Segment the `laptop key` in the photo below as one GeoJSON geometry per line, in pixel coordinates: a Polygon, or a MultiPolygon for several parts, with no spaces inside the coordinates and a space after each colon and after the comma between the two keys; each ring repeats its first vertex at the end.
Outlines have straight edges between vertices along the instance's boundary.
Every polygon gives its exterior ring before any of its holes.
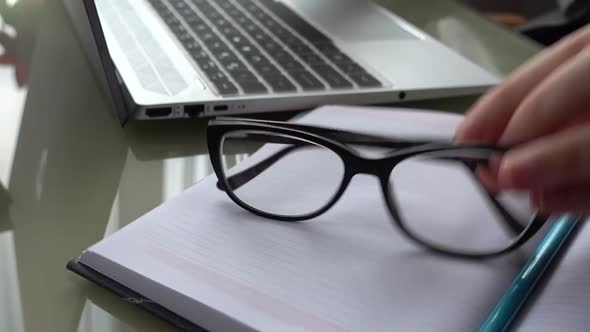
{"type": "Polygon", "coordinates": [[[192,8],[186,7],[184,8],[178,11],[178,12],[182,18],[186,20],[188,23],[188,20],[192,18],[197,17],[192,8]]]}
{"type": "Polygon", "coordinates": [[[315,54],[302,54],[304,55],[300,55],[300,58],[306,63],[311,66],[318,65],[327,65],[327,64],[324,60],[324,59],[319,56],[315,54]]]}
{"type": "Polygon", "coordinates": [[[219,68],[215,62],[210,59],[207,59],[201,62],[198,62],[198,64],[202,71],[208,74],[209,73],[215,72],[219,71],[219,68]]]}
{"type": "Polygon", "coordinates": [[[239,82],[248,81],[256,81],[257,79],[255,75],[249,71],[245,70],[247,71],[236,71],[231,73],[232,77],[237,81],[239,82]]]}
{"type": "Polygon", "coordinates": [[[223,52],[227,52],[231,54],[233,54],[233,53],[227,45],[221,40],[210,40],[206,45],[209,50],[216,56],[223,52]]]}
{"type": "Polygon", "coordinates": [[[207,74],[208,79],[213,82],[222,81],[229,81],[228,77],[221,71],[217,71],[215,72],[211,72],[207,74]]]}
{"type": "Polygon", "coordinates": [[[233,27],[229,26],[226,26],[219,29],[220,33],[228,39],[235,36],[242,36],[242,35],[238,30],[233,27]]]}
{"type": "Polygon", "coordinates": [[[260,61],[265,58],[255,47],[254,45],[247,41],[246,41],[241,44],[234,47],[236,47],[238,52],[249,62],[256,62],[260,61]]]}
{"type": "Polygon", "coordinates": [[[213,32],[206,23],[202,22],[203,23],[198,23],[190,25],[191,29],[198,35],[203,35],[209,33],[213,33],[213,32]]]}
{"type": "Polygon", "coordinates": [[[257,80],[253,80],[251,81],[239,81],[237,82],[245,93],[248,94],[255,94],[264,93],[268,92],[268,90],[262,83],[257,80]]]}
{"type": "Polygon", "coordinates": [[[170,24],[170,27],[173,32],[178,36],[179,35],[187,32],[187,30],[175,17],[174,19],[176,23],[174,23],[170,24]]]}
{"type": "Polygon", "coordinates": [[[260,29],[257,25],[250,21],[246,24],[243,25],[243,28],[253,36],[256,37],[257,34],[260,35],[264,36],[265,35],[262,29],[260,29]]]}
{"type": "Polygon", "coordinates": [[[279,64],[288,72],[302,71],[304,68],[302,64],[298,61],[293,58],[290,59],[292,60],[279,60],[279,64]]]}
{"type": "Polygon", "coordinates": [[[357,84],[362,87],[378,87],[382,86],[381,82],[380,82],[375,78],[371,75],[367,73],[354,73],[349,75],[350,78],[357,84]]]}
{"type": "Polygon", "coordinates": [[[213,31],[202,34],[199,35],[200,40],[207,45],[220,41],[222,40],[214,33],[213,31]]]}
{"type": "Polygon", "coordinates": [[[195,15],[192,16],[184,18],[187,24],[192,27],[193,26],[204,23],[202,19],[199,17],[195,15]]]}
{"type": "Polygon", "coordinates": [[[330,66],[324,65],[316,65],[311,68],[321,77],[333,88],[351,88],[354,86],[348,81],[340,74],[330,66]]]}
{"type": "Polygon", "coordinates": [[[323,53],[328,59],[334,63],[338,64],[339,63],[353,63],[354,61],[346,55],[339,50],[335,50],[337,51],[324,51],[323,53]]]}
{"type": "Polygon", "coordinates": [[[305,91],[324,90],[325,88],[324,84],[317,79],[312,73],[306,70],[301,70],[303,71],[299,71],[288,73],[301,87],[305,91]]]}
{"type": "Polygon", "coordinates": [[[220,7],[226,11],[231,9],[233,6],[229,0],[217,0],[216,2],[220,7]]]}
{"type": "Polygon", "coordinates": [[[280,75],[273,76],[275,75],[271,76],[263,77],[266,81],[275,92],[293,92],[297,91],[297,88],[283,75],[278,74],[280,75]]]}
{"type": "Polygon", "coordinates": [[[277,43],[271,40],[263,40],[260,44],[263,49],[273,56],[275,55],[273,53],[280,50],[281,51],[282,51],[282,47],[277,43]]]}
{"type": "Polygon", "coordinates": [[[182,43],[186,50],[190,53],[198,51],[201,51],[202,49],[198,42],[196,42],[192,37],[191,40],[189,40],[182,42],[182,43]]]}
{"type": "Polygon", "coordinates": [[[181,10],[186,7],[186,3],[184,1],[180,0],[170,0],[170,2],[177,10],[181,10]]]}
{"type": "Polygon", "coordinates": [[[292,73],[293,72],[307,70],[301,63],[301,62],[295,60],[295,61],[290,62],[286,62],[282,64],[285,69],[288,73],[292,73]]]}
{"type": "Polygon", "coordinates": [[[264,14],[259,7],[250,0],[245,0],[242,2],[242,6],[244,6],[244,9],[250,13],[252,15],[256,17],[261,16],[259,15],[264,14]]]}
{"type": "Polygon", "coordinates": [[[237,48],[246,45],[252,45],[242,34],[236,31],[235,33],[230,33],[225,35],[225,36],[229,42],[237,48]]]}
{"type": "Polygon", "coordinates": [[[257,17],[262,25],[268,29],[268,30],[273,31],[279,26],[277,22],[270,16],[265,13],[261,12],[257,16],[257,17]]]}
{"type": "Polygon", "coordinates": [[[304,44],[300,42],[296,43],[288,44],[288,47],[296,54],[300,56],[304,55],[308,55],[311,54],[316,55],[316,54],[311,48],[304,44]]]}
{"type": "Polygon", "coordinates": [[[218,80],[213,82],[219,93],[223,95],[234,95],[238,93],[238,90],[236,86],[228,80],[218,80]]]}
{"type": "Polygon", "coordinates": [[[217,60],[221,62],[222,64],[225,63],[237,61],[239,60],[233,53],[229,51],[229,48],[228,51],[223,51],[217,54],[216,55],[217,60]]]}
{"type": "Polygon", "coordinates": [[[179,20],[174,16],[168,16],[163,18],[164,22],[172,29],[173,29],[178,26],[182,26],[180,20],[179,20]]]}
{"type": "Polygon", "coordinates": [[[303,65],[288,53],[284,51],[278,51],[273,54],[272,55],[277,62],[287,71],[294,71],[303,70],[303,65]]]}
{"type": "Polygon", "coordinates": [[[254,68],[259,69],[257,68],[263,65],[270,64],[269,60],[261,53],[255,49],[254,48],[250,49],[247,47],[243,47],[238,50],[242,55],[247,62],[251,64],[254,68]]]}
{"type": "Polygon", "coordinates": [[[275,27],[272,32],[278,38],[282,40],[282,39],[293,36],[293,35],[290,31],[283,27],[279,25],[275,27]]]}
{"type": "Polygon", "coordinates": [[[253,64],[253,67],[264,77],[269,76],[276,75],[280,74],[280,70],[274,65],[268,61],[264,62],[258,63],[257,64],[253,64]]]}
{"type": "Polygon", "coordinates": [[[234,72],[239,72],[248,70],[246,66],[237,58],[232,61],[226,61],[222,63],[222,65],[230,75],[234,72]]]}
{"type": "Polygon", "coordinates": [[[366,75],[366,70],[356,63],[352,62],[348,63],[336,63],[336,66],[348,75],[352,74],[361,73],[365,73],[366,75]]]}
{"type": "Polygon", "coordinates": [[[183,46],[186,42],[191,42],[194,40],[193,36],[189,33],[188,32],[184,32],[177,35],[177,37],[182,44],[183,42],[183,46]]]}
{"type": "Polygon", "coordinates": [[[220,29],[229,25],[230,23],[223,17],[218,17],[217,19],[213,20],[212,21],[213,25],[214,25],[219,29],[220,29]]]}
{"type": "Polygon", "coordinates": [[[206,61],[210,59],[208,55],[203,49],[199,47],[191,50],[190,53],[191,56],[197,63],[206,61]]]}

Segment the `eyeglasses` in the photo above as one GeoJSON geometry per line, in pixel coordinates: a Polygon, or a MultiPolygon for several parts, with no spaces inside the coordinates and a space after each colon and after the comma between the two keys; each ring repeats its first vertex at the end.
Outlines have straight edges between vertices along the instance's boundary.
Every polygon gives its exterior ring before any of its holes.
{"type": "Polygon", "coordinates": [[[448,255],[469,258],[488,258],[507,253],[523,244],[548,221],[528,205],[528,192],[499,192],[486,187],[480,179],[477,171],[488,168],[491,157],[507,152],[505,148],[490,146],[467,146],[444,142],[395,140],[390,138],[293,123],[237,118],[219,118],[210,122],[207,131],[208,146],[212,164],[218,179],[217,187],[225,192],[237,205],[254,214],[275,220],[292,222],[308,220],[323,214],[338,201],[355,175],[369,174],[377,177],[394,224],[411,239],[431,250],[448,255]],[[251,154],[247,159],[239,157],[251,154]],[[233,162],[228,156],[234,156],[233,162]]]}

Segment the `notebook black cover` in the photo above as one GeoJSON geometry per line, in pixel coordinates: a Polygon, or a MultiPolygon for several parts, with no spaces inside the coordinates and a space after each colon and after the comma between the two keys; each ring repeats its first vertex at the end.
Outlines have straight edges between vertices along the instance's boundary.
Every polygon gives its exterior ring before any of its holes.
{"type": "Polygon", "coordinates": [[[109,278],[95,270],[79,262],[78,259],[72,259],[67,263],[66,268],[73,272],[103,288],[107,289],[119,296],[125,301],[135,305],[160,318],[169,322],[175,326],[183,330],[187,331],[208,332],[206,330],[180,316],[158,304],[150,300],[138,293],[109,278]]]}

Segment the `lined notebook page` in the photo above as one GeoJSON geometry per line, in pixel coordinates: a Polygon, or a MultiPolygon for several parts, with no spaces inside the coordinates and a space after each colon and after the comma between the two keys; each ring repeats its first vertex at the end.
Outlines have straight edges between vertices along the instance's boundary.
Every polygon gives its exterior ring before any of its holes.
{"type": "MultiPolygon", "coordinates": [[[[339,202],[325,214],[308,223],[286,223],[263,219],[241,209],[215,187],[216,177],[211,176],[92,247],[80,257],[82,262],[205,328],[214,330],[311,331],[466,331],[477,329],[527,259],[530,251],[523,249],[509,256],[482,262],[446,258],[432,254],[417,246],[393,226],[376,179],[369,176],[356,176],[339,202]]],[[[399,137],[450,138],[460,118],[454,115],[400,110],[364,109],[334,106],[322,108],[304,117],[299,121],[399,137]]],[[[439,185],[461,191],[461,185],[442,178],[439,185]]],[[[478,215],[471,202],[465,197],[466,215],[478,215]]],[[[436,208],[437,201],[423,209],[436,208]]]]}

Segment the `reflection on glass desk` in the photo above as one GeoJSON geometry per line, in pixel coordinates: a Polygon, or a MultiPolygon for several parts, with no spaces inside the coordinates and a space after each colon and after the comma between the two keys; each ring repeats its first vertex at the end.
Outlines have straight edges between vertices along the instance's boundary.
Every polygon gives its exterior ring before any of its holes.
{"type": "MultiPolygon", "coordinates": [[[[0,193],[0,331],[174,331],[171,326],[67,271],[65,263],[93,243],[114,232],[211,173],[205,138],[206,120],[135,122],[122,129],[111,114],[110,103],[99,87],[66,13],[61,1],[20,0],[0,2],[0,45],[0,183],[6,193],[0,193]]],[[[381,0],[384,4],[448,45],[491,71],[505,75],[538,50],[534,44],[485,20],[452,1],[404,0],[381,0]]],[[[402,105],[462,112],[476,97],[407,103],[402,105]]],[[[270,116],[280,120],[294,115],[286,113],[270,116]]]]}

